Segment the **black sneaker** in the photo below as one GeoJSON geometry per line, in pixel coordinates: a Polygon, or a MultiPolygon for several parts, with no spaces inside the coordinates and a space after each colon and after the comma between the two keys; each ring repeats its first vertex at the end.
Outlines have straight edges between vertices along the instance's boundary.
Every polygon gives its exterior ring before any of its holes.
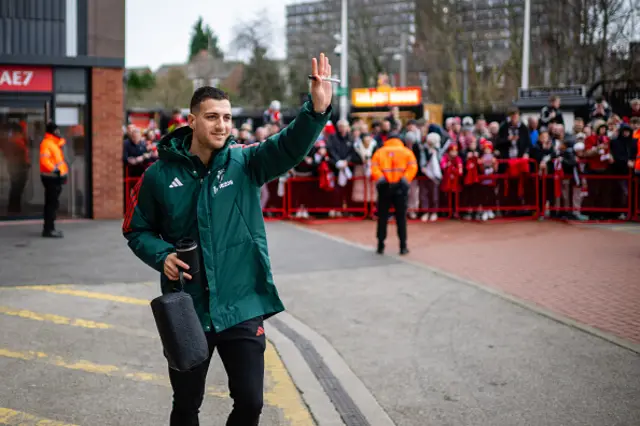
{"type": "Polygon", "coordinates": [[[406,247],[402,247],[404,248],[401,248],[399,254],[401,255],[405,255],[409,253],[409,251],[406,247]]]}
{"type": "Polygon", "coordinates": [[[49,238],[62,238],[64,237],[62,231],[52,230],[50,231],[43,231],[42,233],[42,237],[49,238]]]}
{"type": "Polygon", "coordinates": [[[376,252],[378,254],[384,254],[384,251],[385,247],[383,243],[378,243],[377,249],[376,252]]]}

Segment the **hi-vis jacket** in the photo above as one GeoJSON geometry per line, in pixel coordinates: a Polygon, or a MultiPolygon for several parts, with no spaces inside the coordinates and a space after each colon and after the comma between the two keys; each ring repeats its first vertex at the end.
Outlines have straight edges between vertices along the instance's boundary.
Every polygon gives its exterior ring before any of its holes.
{"type": "Polygon", "coordinates": [[[388,183],[397,183],[404,177],[409,183],[415,178],[418,169],[416,157],[411,149],[407,148],[401,140],[397,138],[391,138],[386,141],[383,146],[374,153],[371,164],[371,173],[373,181],[378,181],[383,175],[388,183]]]}
{"type": "Polygon", "coordinates": [[[68,174],[68,166],[64,159],[64,154],[62,148],[65,143],[65,139],[61,138],[49,133],[46,133],[40,145],[40,174],[46,176],[58,176],[63,177],[68,174]],[[59,171],[59,175],[54,172],[57,170],[59,171]]]}
{"type": "Polygon", "coordinates": [[[316,114],[309,100],[303,106],[294,121],[279,133],[260,143],[240,146],[230,137],[223,148],[215,154],[207,167],[195,156],[189,152],[192,141],[192,128],[182,126],[164,137],[158,144],[159,160],[149,167],[133,190],[123,225],[123,233],[132,251],[144,262],[161,273],[161,289],[164,294],[178,289],[178,283],[171,281],[162,273],[166,257],[175,250],[174,244],[181,238],[194,239],[200,247],[203,282],[186,281],[185,291],[191,295],[201,323],[205,331],[213,329],[218,332],[257,316],[268,317],[284,309],[273,281],[262,210],[260,204],[260,189],[262,185],[282,175],[301,162],[310,150],[331,114],[331,108],[324,114],[316,114]]]}

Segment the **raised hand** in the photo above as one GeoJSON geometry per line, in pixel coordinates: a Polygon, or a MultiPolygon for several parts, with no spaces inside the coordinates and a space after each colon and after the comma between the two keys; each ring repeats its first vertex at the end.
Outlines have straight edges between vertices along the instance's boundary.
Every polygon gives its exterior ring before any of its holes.
{"type": "Polygon", "coordinates": [[[312,58],[312,69],[311,74],[313,78],[311,81],[311,94],[314,110],[318,113],[324,113],[331,103],[332,93],[333,90],[331,82],[324,81],[323,78],[331,77],[331,67],[328,58],[321,52],[319,60],[315,58],[312,58]]]}

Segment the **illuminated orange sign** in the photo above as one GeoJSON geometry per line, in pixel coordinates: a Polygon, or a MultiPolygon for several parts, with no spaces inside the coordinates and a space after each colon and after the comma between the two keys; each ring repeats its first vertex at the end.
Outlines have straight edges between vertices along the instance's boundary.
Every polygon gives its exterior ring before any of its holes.
{"type": "Polygon", "coordinates": [[[413,106],[421,104],[421,88],[417,87],[405,87],[401,88],[390,88],[386,89],[376,88],[352,89],[352,105],[355,107],[373,107],[396,106],[413,106]]]}

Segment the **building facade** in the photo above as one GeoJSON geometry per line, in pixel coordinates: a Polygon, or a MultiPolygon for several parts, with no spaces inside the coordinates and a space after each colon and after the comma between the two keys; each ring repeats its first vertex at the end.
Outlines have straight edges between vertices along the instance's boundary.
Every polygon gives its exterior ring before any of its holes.
{"type": "MultiPolygon", "coordinates": [[[[515,96],[520,83],[525,0],[417,0],[416,37],[418,56],[414,65],[427,71],[431,94],[436,102],[442,102],[453,106],[467,103],[485,107],[498,107],[500,102],[510,102],[515,96]]],[[[577,84],[575,57],[580,35],[581,21],[581,3],[574,0],[555,2],[548,0],[531,0],[530,85],[546,85],[577,84]]]]}
{"type": "MultiPolygon", "coordinates": [[[[463,2],[456,2],[454,10],[460,32],[460,40],[473,47],[473,58],[477,64],[487,67],[499,66],[510,59],[513,53],[520,55],[520,48],[524,23],[525,0],[471,0],[463,2]]],[[[544,59],[552,54],[549,49],[551,44],[568,44],[579,36],[581,11],[580,3],[572,0],[561,2],[555,2],[548,0],[531,0],[531,57],[533,65],[541,68],[541,79],[550,79],[543,72],[551,66],[544,59]]]]}
{"type": "Polygon", "coordinates": [[[125,0],[5,0],[0,2],[0,220],[41,217],[44,200],[44,190],[39,177],[39,147],[47,122],[54,121],[59,125],[66,141],[64,148],[70,171],[69,179],[61,194],[59,216],[104,219],[121,218],[123,209],[123,175],[122,168],[123,78],[125,47],[125,0]]]}
{"type": "MultiPolygon", "coordinates": [[[[393,58],[401,50],[401,34],[410,35],[415,33],[416,0],[350,0],[349,5],[349,30],[350,86],[359,87],[375,85],[378,72],[393,72],[399,68],[399,62],[393,58]]],[[[286,6],[286,26],[287,58],[291,66],[291,72],[305,76],[298,71],[297,63],[308,67],[308,58],[321,52],[328,54],[333,64],[340,64],[336,48],[340,43],[341,0],[322,0],[294,4],[286,6]]],[[[339,74],[339,66],[334,66],[334,73],[339,74]]],[[[303,78],[300,83],[306,83],[303,78]]],[[[407,49],[411,48],[408,42],[407,49]]]]}

